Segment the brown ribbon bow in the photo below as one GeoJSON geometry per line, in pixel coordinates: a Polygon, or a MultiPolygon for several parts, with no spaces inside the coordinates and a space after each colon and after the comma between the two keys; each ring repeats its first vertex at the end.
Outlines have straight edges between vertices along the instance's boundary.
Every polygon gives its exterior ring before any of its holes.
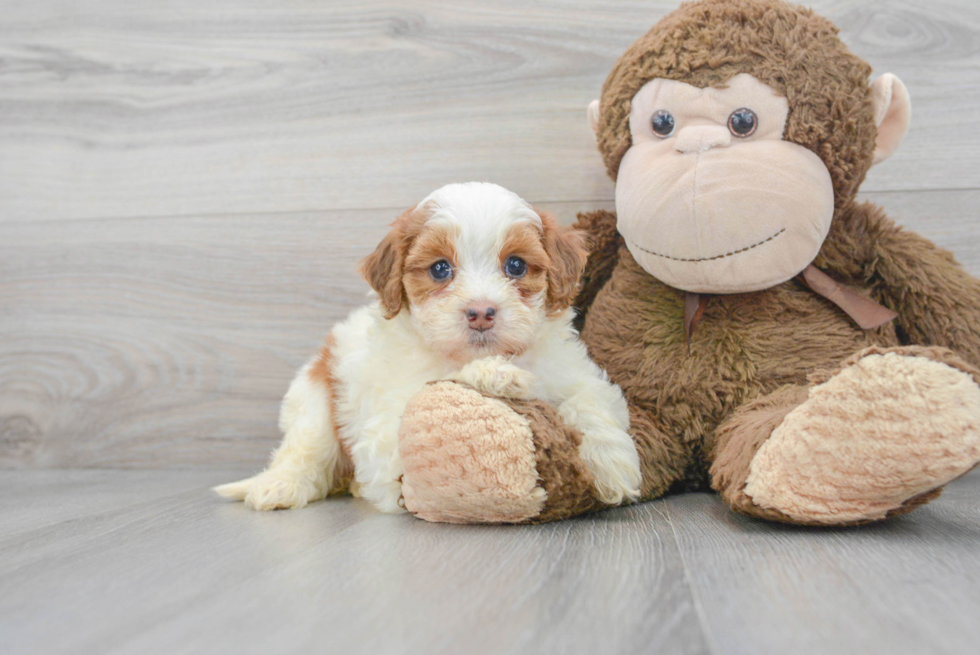
{"type": "MultiPolygon", "coordinates": [[[[840,284],[815,266],[811,265],[796,277],[808,288],[835,304],[851,318],[862,330],[870,330],[881,326],[897,318],[898,314],[851,289],[840,284]]],[[[685,307],[684,326],[689,352],[691,338],[695,329],[703,317],[710,295],[687,293],[685,297],[685,307]]]]}

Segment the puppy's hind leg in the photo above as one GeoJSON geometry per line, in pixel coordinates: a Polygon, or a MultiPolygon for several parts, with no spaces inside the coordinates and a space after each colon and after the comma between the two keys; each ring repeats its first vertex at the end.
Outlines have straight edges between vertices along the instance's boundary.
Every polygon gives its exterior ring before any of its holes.
{"type": "Polygon", "coordinates": [[[340,456],[340,447],[331,416],[329,365],[329,352],[326,345],[321,353],[302,369],[293,381],[282,403],[280,417],[280,427],[284,434],[283,442],[273,454],[271,463],[265,471],[248,479],[215,487],[214,491],[227,498],[244,501],[249,508],[260,510],[298,508],[325,497],[333,484],[334,471],[340,456]]]}

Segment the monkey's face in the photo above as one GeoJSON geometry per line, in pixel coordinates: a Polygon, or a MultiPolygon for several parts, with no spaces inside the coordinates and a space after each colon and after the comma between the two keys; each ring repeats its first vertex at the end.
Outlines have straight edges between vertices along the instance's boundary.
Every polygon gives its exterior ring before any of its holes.
{"type": "Polygon", "coordinates": [[[808,149],[782,139],[788,113],[787,99],[746,73],[730,79],[724,88],[698,88],[681,82],[656,79],[644,85],[632,99],[629,123],[633,143],[620,163],[616,188],[617,226],[633,256],[647,272],[667,284],[687,291],[703,293],[735,293],[764,289],[792,278],[813,261],[828,233],[834,213],[834,194],[830,174],[820,158],[808,149]]]}

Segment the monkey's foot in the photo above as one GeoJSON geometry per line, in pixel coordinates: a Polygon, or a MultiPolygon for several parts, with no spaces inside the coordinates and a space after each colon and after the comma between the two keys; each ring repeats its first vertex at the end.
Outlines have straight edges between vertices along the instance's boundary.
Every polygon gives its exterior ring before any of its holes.
{"type": "Polygon", "coordinates": [[[937,496],[942,486],[973,468],[980,460],[980,389],[977,372],[947,351],[937,349],[902,348],[889,351],[870,349],[849,362],[841,371],[810,390],[807,400],[787,414],[752,459],[744,491],[757,506],[777,511],[794,520],[814,524],[839,524],[867,522],[907,511],[937,496]]]}
{"type": "Polygon", "coordinates": [[[399,449],[404,469],[402,489],[406,510],[428,521],[458,523],[515,523],[548,521],[576,514],[601,505],[592,496],[592,479],[578,452],[581,434],[565,426],[555,410],[542,402],[490,397],[466,385],[444,380],[428,386],[411,400],[403,416],[399,440],[399,449]]]}

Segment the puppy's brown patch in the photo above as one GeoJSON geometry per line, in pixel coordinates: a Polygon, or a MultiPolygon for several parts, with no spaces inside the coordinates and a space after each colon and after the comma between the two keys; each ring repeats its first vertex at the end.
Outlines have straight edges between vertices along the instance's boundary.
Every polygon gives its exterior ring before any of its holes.
{"type": "Polygon", "coordinates": [[[546,289],[548,284],[547,273],[551,265],[551,261],[544,247],[542,231],[529,224],[518,224],[510,229],[499,254],[500,267],[503,269],[509,257],[515,256],[524,260],[527,265],[527,272],[523,277],[514,279],[513,282],[523,302],[528,304],[546,289]]]}
{"type": "Polygon", "coordinates": [[[327,495],[347,493],[354,476],[354,466],[347,445],[341,437],[339,424],[337,420],[337,413],[335,396],[337,381],[332,372],[333,364],[333,349],[335,345],[335,337],[331,334],[320,349],[314,362],[307,374],[310,380],[324,385],[327,391],[332,427],[335,437],[340,445],[340,454],[334,469],[333,484],[327,495]]]}
{"type": "Polygon", "coordinates": [[[549,257],[550,263],[547,274],[548,284],[547,310],[551,313],[559,313],[571,305],[575,299],[588,254],[584,233],[567,227],[562,227],[552,215],[544,212],[537,212],[541,218],[544,232],[542,239],[544,248],[549,257]]]}
{"type": "Polygon", "coordinates": [[[448,261],[455,271],[458,267],[458,260],[455,244],[455,237],[451,229],[444,225],[424,226],[409,249],[405,262],[403,282],[407,298],[414,304],[420,305],[428,298],[445,290],[452,280],[452,276],[446,280],[434,280],[430,273],[431,266],[442,260],[448,261]]]}
{"type": "Polygon", "coordinates": [[[400,312],[406,297],[403,279],[406,258],[414,241],[421,231],[430,214],[425,208],[416,206],[400,215],[392,224],[391,229],[372,254],[363,259],[359,264],[358,271],[378,294],[385,318],[391,319],[400,312]]]}

